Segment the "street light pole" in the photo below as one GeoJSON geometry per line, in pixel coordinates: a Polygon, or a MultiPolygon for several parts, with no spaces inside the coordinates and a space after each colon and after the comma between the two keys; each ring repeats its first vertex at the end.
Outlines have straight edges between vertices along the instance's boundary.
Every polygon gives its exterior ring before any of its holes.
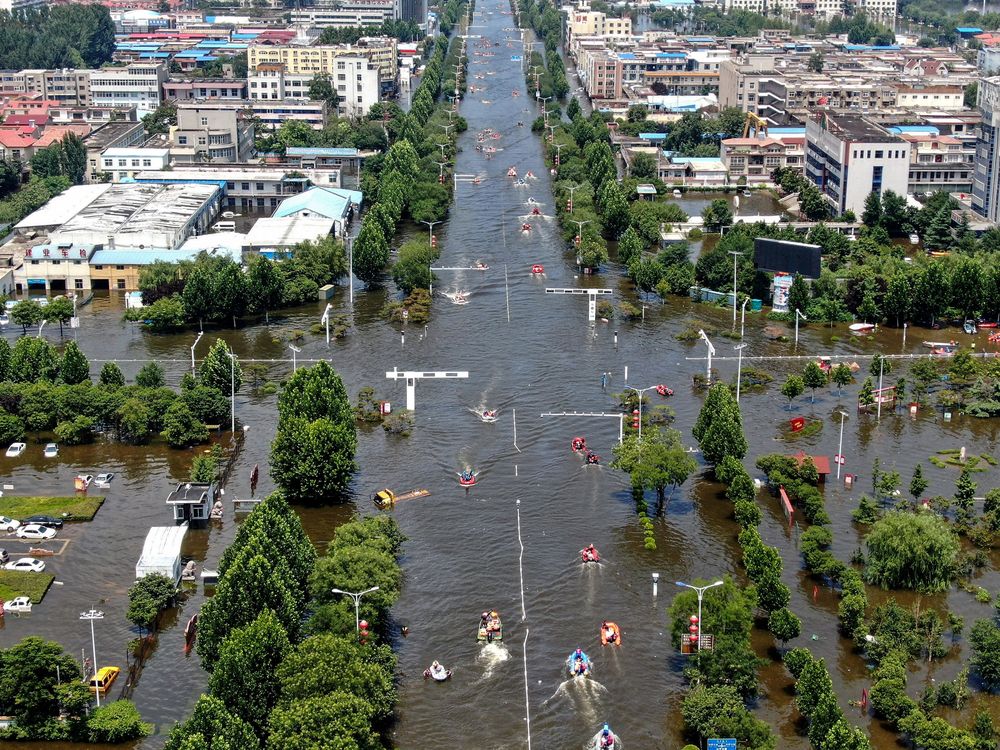
{"type": "Polygon", "coordinates": [[[375,586],[360,592],[354,593],[335,588],[331,590],[331,593],[347,595],[353,598],[355,604],[356,616],[356,632],[360,632],[359,604],[362,597],[366,594],[379,590],[380,586],[375,586]]]}
{"type": "Polygon", "coordinates": [[[439,223],[442,223],[442,220],[432,221],[421,220],[420,223],[428,224],[429,238],[429,245],[432,245],[433,241],[433,236],[432,232],[433,230],[433,226],[439,223]]]}
{"type": "Polygon", "coordinates": [[[807,320],[807,316],[803,314],[796,308],[794,312],[795,312],[795,346],[797,347],[798,340],[799,324],[799,319],[807,320]]]}
{"type": "Polygon", "coordinates": [[[719,580],[711,584],[699,587],[695,586],[679,581],[675,582],[678,587],[685,587],[696,591],[698,599],[698,622],[697,629],[698,651],[700,654],[701,646],[702,610],[702,603],[704,592],[711,588],[723,585],[725,581],[719,580]]]}
{"type": "Polygon", "coordinates": [[[877,402],[877,419],[880,419],[882,398],[883,378],[885,356],[880,355],[879,384],[877,402]]]}
{"type": "Polygon", "coordinates": [[[195,349],[197,345],[203,336],[203,332],[199,332],[197,336],[195,341],[190,348],[191,352],[191,358],[192,374],[194,374],[196,366],[195,359],[195,349]]]}
{"type": "MultiPolygon", "coordinates": [[[[96,650],[96,642],[94,624],[94,620],[102,620],[104,616],[103,612],[93,609],[80,614],[80,620],[89,620],[90,624],[92,640],[92,650],[94,661],[93,669],[96,676],[98,668],[98,662],[96,650]]],[[[97,707],[100,707],[100,685],[95,691],[97,707]]]]}
{"type": "Polygon", "coordinates": [[[699,329],[698,333],[699,337],[704,341],[707,347],[708,354],[707,359],[707,374],[706,383],[711,386],[711,367],[712,357],[715,353],[715,348],[705,333],[703,329],[699,329]]]}
{"type": "Polygon", "coordinates": [[[745,310],[747,303],[751,300],[748,296],[744,301],[741,310],[741,328],[740,339],[742,340],[744,336],[745,322],[745,310]]]}
{"type": "Polygon", "coordinates": [[[738,257],[744,254],[742,251],[729,251],[729,254],[733,255],[734,259],[733,290],[733,328],[735,328],[737,311],[737,281],[738,257]]]}
{"type": "Polygon", "coordinates": [[[740,399],[741,377],[742,351],[748,345],[744,342],[743,344],[737,345],[733,348],[738,352],[738,368],[736,388],[736,399],[738,406],[740,399]]]}
{"type": "Polygon", "coordinates": [[[347,244],[349,259],[349,303],[352,310],[353,310],[353,237],[352,239],[348,233],[347,244]]]}
{"type": "Polygon", "coordinates": [[[839,481],[841,474],[841,467],[843,463],[843,441],[844,425],[847,415],[845,411],[840,411],[841,421],[837,460],[837,478],[839,481]]]}
{"type": "Polygon", "coordinates": [[[296,371],[297,367],[296,354],[302,351],[301,349],[290,343],[288,348],[292,351],[293,355],[293,375],[296,371]]]}

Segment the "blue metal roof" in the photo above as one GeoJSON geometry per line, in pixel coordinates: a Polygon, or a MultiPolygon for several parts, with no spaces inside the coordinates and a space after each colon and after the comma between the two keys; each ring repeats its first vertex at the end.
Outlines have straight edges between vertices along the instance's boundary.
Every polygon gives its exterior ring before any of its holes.
{"type": "Polygon", "coordinates": [[[296,195],[288,197],[281,202],[273,214],[274,218],[291,216],[301,211],[306,210],[324,217],[335,220],[344,218],[348,213],[352,203],[360,204],[363,196],[360,192],[347,190],[319,187],[314,187],[296,195]]]}
{"type": "Polygon", "coordinates": [[[965,33],[972,34],[983,33],[983,29],[976,27],[956,27],[956,31],[959,33],[965,33]]]}
{"type": "MultiPolygon", "coordinates": [[[[95,251],[89,260],[91,265],[148,265],[158,261],[176,262],[195,258],[202,249],[155,249],[117,248],[113,250],[107,249],[95,251]]],[[[224,254],[229,255],[233,260],[240,261],[240,257],[228,248],[220,248],[224,254]]]]}
{"type": "Polygon", "coordinates": [[[713,42],[716,40],[712,37],[690,37],[685,40],[690,43],[706,43],[713,42]]]}
{"type": "Polygon", "coordinates": [[[165,52],[142,52],[139,56],[140,58],[151,59],[165,59],[170,57],[170,54],[165,52]]]}
{"type": "Polygon", "coordinates": [[[219,180],[206,178],[202,179],[191,177],[171,177],[169,178],[144,178],[134,179],[134,182],[146,184],[201,184],[214,185],[225,191],[227,183],[226,180],[219,180]]]}
{"type": "Polygon", "coordinates": [[[286,155],[293,156],[316,156],[339,157],[356,157],[359,153],[358,149],[354,148],[322,147],[288,147],[286,150],[286,155]]]}
{"type": "Polygon", "coordinates": [[[668,134],[662,133],[640,133],[638,137],[644,140],[665,140],[668,134]]]}
{"type": "Polygon", "coordinates": [[[656,53],[655,57],[658,59],[687,59],[687,54],[682,52],[680,53],[664,53],[656,53]]]}
{"type": "Polygon", "coordinates": [[[898,125],[886,127],[888,131],[895,134],[901,134],[905,133],[918,134],[939,135],[940,131],[936,126],[928,125],[898,125]]]}
{"type": "Polygon", "coordinates": [[[635,53],[619,53],[618,58],[622,60],[633,60],[637,59],[635,53]]]}
{"type": "Polygon", "coordinates": [[[805,134],[806,130],[804,127],[800,128],[794,127],[768,127],[768,134],[783,134],[790,135],[805,134]]]}

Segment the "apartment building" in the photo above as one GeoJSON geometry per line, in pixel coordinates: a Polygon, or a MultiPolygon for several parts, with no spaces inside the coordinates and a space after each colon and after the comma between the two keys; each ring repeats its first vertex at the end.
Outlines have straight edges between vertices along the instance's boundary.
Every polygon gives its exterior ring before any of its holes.
{"type": "Polygon", "coordinates": [[[164,100],[185,101],[199,99],[215,99],[242,100],[247,98],[247,81],[243,79],[204,78],[180,79],[172,78],[163,83],[163,96],[164,100]]]}
{"type": "Polygon", "coordinates": [[[293,8],[290,12],[292,24],[307,24],[316,28],[335,27],[363,27],[378,26],[386,21],[399,20],[403,9],[397,0],[347,0],[343,2],[332,2],[328,0],[320,0],[314,6],[293,8]]]}
{"type": "Polygon", "coordinates": [[[88,135],[83,138],[87,153],[87,180],[94,180],[96,175],[101,171],[101,154],[109,148],[120,147],[124,148],[141,146],[145,138],[144,128],[141,122],[117,121],[111,121],[96,128],[88,135]]]}
{"type": "Polygon", "coordinates": [[[225,101],[198,100],[177,103],[177,125],[170,129],[171,155],[178,162],[221,162],[248,161],[254,154],[254,126],[246,110],[247,101],[236,103],[225,101]]]}
{"type": "Polygon", "coordinates": [[[10,12],[40,7],[46,5],[46,0],[0,0],[0,10],[10,12]]]}
{"type": "Polygon", "coordinates": [[[753,186],[771,182],[771,173],[778,168],[790,168],[802,171],[805,151],[805,129],[791,128],[787,129],[775,129],[762,137],[734,138],[721,140],[721,161],[726,166],[731,182],[753,186]]]}
{"type": "Polygon", "coordinates": [[[908,186],[909,193],[931,193],[942,190],[960,193],[971,193],[975,163],[975,145],[952,136],[938,134],[933,126],[911,126],[906,125],[887,128],[911,144],[908,186]]]}
{"type": "MultiPolygon", "coordinates": [[[[330,81],[340,98],[337,114],[343,117],[364,117],[371,107],[380,100],[380,77],[378,69],[365,56],[345,57],[335,60],[335,72],[330,74],[330,81]]],[[[297,75],[286,73],[283,64],[262,64],[248,74],[249,98],[257,100],[308,100],[309,87],[314,75],[297,75]]]]}
{"type": "Polygon", "coordinates": [[[379,71],[382,94],[394,90],[398,74],[398,44],[395,39],[383,38],[363,38],[355,45],[323,45],[304,47],[285,45],[252,45],[248,51],[248,71],[258,71],[261,64],[282,65],[285,74],[311,77],[316,74],[327,74],[333,76],[345,70],[346,66],[338,69],[337,62],[343,62],[342,58],[366,57],[379,71]]]}
{"type": "Polygon", "coordinates": [[[979,84],[977,106],[982,118],[977,141],[974,169],[972,193],[972,208],[991,222],[1000,222],[1000,142],[1000,77],[983,78],[979,84]]]}
{"type": "Polygon", "coordinates": [[[256,118],[260,120],[263,125],[269,128],[278,128],[285,121],[291,119],[302,121],[314,129],[321,130],[327,124],[328,110],[327,103],[323,101],[317,101],[293,99],[283,100],[248,100],[246,104],[248,108],[256,118]]]}
{"type": "Polygon", "coordinates": [[[891,133],[858,115],[836,114],[821,111],[806,123],[806,135],[805,176],[817,185],[837,216],[850,209],[860,216],[864,208],[864,202],[870,193],[890,190],[901,195],[907,194],[911,153],[911,144],[898,135],[891,133]]]}
{"type": "Polygon", "coordinates": [[[758,95],[762,82],[777,75],[775,57],[771,55],[751,55],[744,58],[724,61],[719,66],[719,104],[721,108],[736,107],[744,111],[758,114],[758,95]]]}
{"type": "Polygon", "coordinates": [[[897,88],[896,105],[901,108],[905,108],[915,110],[930,109],[938,111],[954,111],[958,112],[964,110],[964,87],[958,84],[938,85],[915,85],[899,84],[897,88]]]}
{"type": "Polygon", "coordinates": [[[581,36],[592,37],[600,37],[611,41],[618,40],[629,40],[632,36],[632,22],[630,17],[616,18],[601,12],[580,9],[571,11],[567,15],[567,41],[570,45],[574,39],[581,36]]]}
{"type": "Polygon", "coordinates": [[[90,104],[97,106],[135,106],[140,114],[148,113],[156,109],[162,101],[162,87],[168,77],[166,65],[160,64],[148,64],[137,63],[119,67],[111,67],[90,71],[90,104]]]}
{"type": "Polygon", "coordinates": [[[21,95],[38,98],[58,104],[81,105],[85,106],[90,104],[90,76],[92,71],[85,69],[28,69],[17,71],[0,71],[0,95],[21,95]]]}

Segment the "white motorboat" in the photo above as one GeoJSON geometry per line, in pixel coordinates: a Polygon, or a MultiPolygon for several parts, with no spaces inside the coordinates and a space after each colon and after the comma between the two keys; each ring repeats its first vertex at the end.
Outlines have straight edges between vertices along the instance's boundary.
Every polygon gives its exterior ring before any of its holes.
{"type": "Polygon", "coordinates": [[[864,333],[872,331],[876,328],[876,324],[866,323],[857,323],[849,325],[849,330],[854,333],[864,333]]]}

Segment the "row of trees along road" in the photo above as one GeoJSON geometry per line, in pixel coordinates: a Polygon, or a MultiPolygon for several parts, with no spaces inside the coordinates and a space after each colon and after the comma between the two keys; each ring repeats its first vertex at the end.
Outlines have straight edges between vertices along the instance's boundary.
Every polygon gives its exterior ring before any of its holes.
{"type": "Polygon", "coordinates": [[[332,283],[347,274],[347,259],[343,244],[330,236],[317,241],[300,243],[284,258],[274,261],[262,256],[253,256],[245,267],[231,259],[202,252],[192,261],[171,262],[157,261],[144,268],[140,274],[139,286],[145,307],[128,309],[124,319],[139,322],[155,331],[173,331],[205,320],[236,324],[237,320],[248,315],[268,315],[269,311],[316,301],[319,287],[332,283]]]}
{"type": "Polygon", "coordinates": [[[60,353],[47,340],[22,336],[12,349],[4,339],[0,339],[0,445],[24,438],[27,433],[53,430],[59,441],[69,445],[94,442],[100,430],[126,443],[145,444],[159,433],[171,446],[181,448],[208,441],[207,424],[227,424],[230,417],[230,396],[234,372],[236,390],[242,385],[242,373],[238,363],[233,371],[227,346],[222,339],[215,341],[199,368],[197,376],[185,372],[178,391],[166,387],[163,369],[155,362],[148,363],[137,374],[134,385],[127,385],[123,373],[115,363],[107,362],[102,367],[96,385],[90,378],[90,363],[74,341],[68,342],[60,353]]]}
{"type": "Polygon", "coordinates": [[[392,517],[381,516],[349,522],[339,527],[324,556],[318,557],[297,516],[280,493],[272,493],[247,517],[221,559],[217,594],[202,606],[196,649],[210,675],[208,693],[199,699],[190,718],[170,730],[166,750],[218,749],[263,747],[272,750],[330,747],[383,750],[381,735],[397,701],[394,683],[395,656],[383,640],[389,609],[399,595],[403,575],[397,561],[404,539],[392,517]],[[334,587],[358,592],[377,585],[380,589],[361,600],[361,615],[372,627],[369,634],[356,632],[353,601],[330,592],[334,587]]]}

